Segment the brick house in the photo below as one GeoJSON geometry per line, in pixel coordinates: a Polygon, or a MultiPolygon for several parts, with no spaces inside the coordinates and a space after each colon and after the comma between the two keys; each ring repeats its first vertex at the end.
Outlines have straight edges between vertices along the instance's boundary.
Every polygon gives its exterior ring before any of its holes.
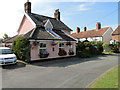
{"type": "Polygon", "coordinates": [[[112,40],[116,40],[115,41],[120,43],[120,25],[113,31],[112,36],[112,40]]]}
{"type": "Polygon", "coordinates": [[[96,29],[91,30],[87,30],[86,26],[85,28],[84,26],[84,31],[81,32],[79,27],[77,27],[76,33],[72,33],[71,36],[73,37],[78,41],[86,41],[84,40],[91,41],[101,41],[105,43],[110,43],[111,38],[112,40],[112,35],[111,35],[113,31],[111,27],[107,27],[101,28],[101,24],[99,21],[96,25],[96,29]]]}

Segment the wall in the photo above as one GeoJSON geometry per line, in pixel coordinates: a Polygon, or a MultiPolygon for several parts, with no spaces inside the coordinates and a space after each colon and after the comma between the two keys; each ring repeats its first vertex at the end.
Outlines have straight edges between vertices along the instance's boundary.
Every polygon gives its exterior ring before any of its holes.
{"type": "Polygon", "coordinates": [[[20,25],[18,35],[27,33],[29,31],[33,29],[34,27],[34,26],[26,16],[24,15],[23,19],[20,25]]]}
{"type": "MultiPolygon", "coordinates": [[[[102,37],[90,37],[88,38],[87,39],[88,41],[102,41],[102,37]]],[[[86,39],[87,38],[81,38],[80,41],[82,42],[86,40],[86,39]]]]}
{"type": "MultiPolygon", "coordinates": [[[[51,45],[52,41],[46,41],[47,45],[47,50],[49,53],[48,59],[49,58],[53,58],[66,57],[70,55],[67,54],[66,56],[60,56],[58,55],[59,51],[59,44],[61,42],[57,41],[59,42],[58,44],[54,46],[51,45]],[[53,46],[54,48],[55,51],[52,51],[52,50],[53,46]]],[[[31,49],[31,60],[37,60],[46,59],[44,58],[39,58],[38,53],[39,55],[39,46],[32,48],[31,49]]],[[[73,50],[75,54],[72,56],[76,55],[76,42],[71,42],[73,46],[73,50]]],[[[63,42],[65,43],[65,50],[68,54],[69,51],[69,47],[67,46],[66,45],[67,42],[63,42]]],[[[31,45],[33,43],[31,40],[31,45]]],[[[42,42],[43,42],[43,41],[42,40],[42,42]]]]}
{"type": "Polygon", "coordinates": [[[116,41],[120,42],[120,35],[112,35],[112,40],[118,40],[116,41]]]}
{"type": "Polygon", "coordinates": [[[112,32],[113,32],[112,28],[109,28],[103,35],[103,43],[110,43],[110,42],[112,38],[112,32]]]}

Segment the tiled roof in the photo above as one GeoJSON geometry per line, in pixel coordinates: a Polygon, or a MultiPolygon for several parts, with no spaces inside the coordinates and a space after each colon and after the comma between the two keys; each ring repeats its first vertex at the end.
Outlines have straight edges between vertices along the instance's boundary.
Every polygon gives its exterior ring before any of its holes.
{"type": "Polygon", "coordinates": [[[96,29],[85,31],[77,33],[79,34],[75,33],[72,33],[71,36],[73,36],[75,38],[83,38],[94,37],[98,37],[103,35],[108,29],[109,28],[111,27],[104,27],[106,28],[102,28],[97,31],[96,29]]]}
{"type": "Polygon", "coordinates": [[[39,27],[37,27],[33,29],[27,33],[23,35],[17,35],[6,40],[5,42],[13,42],[17,37],[24,36],[28,38],[28,39],[41,40],[51,40],[64,41],[76,41],[74,39],[69,36],[68,36],[63,32],[60,30],[55,30],[53,31],[61,37],[62,38],[57,38],[52,35],[43,28],[39,27]]]}
{"type": "Polygon", "coordinates": [[[113,31],[112,35],[120,35],[120,25],[114,30],[116,31],[113,31]]]}
{"type": "Polygon", "coordinates": [[[14,41],[17,37],[24,36],[22,35],[16,35],[12,37],[4,40],[3,42],[10,43],[14,41]]]}
{"type": "Polygon", "coordinates": [[[53,26],[53,29],[60,30],[68,30],[72,31],[68,26],[63,23],[63,22],[51,17],[41,15],[32,13],[28,13],[28,14],[33,21],[34,21],[37,26],[43,26],[48,19],[50,20],[53,26]]]}

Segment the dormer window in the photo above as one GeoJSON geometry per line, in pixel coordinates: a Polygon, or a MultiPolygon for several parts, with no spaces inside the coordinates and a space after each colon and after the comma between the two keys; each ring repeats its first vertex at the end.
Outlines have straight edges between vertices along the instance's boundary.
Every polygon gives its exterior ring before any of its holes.
{"type": "Polygon", "coordinates": [[[56,38],[62,38],[60,36],[53,31],[51,30],[52,29],[47,27],[46,30],[47,31],[56,38]]]}

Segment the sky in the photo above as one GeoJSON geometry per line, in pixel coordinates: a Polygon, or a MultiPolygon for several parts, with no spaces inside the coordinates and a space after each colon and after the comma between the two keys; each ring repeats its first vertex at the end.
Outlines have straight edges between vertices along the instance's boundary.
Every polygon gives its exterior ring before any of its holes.
{"type": "MultiPolygon", "coordinates": [[[[54,13],[56,9],[59,9],[61,14],[61,20],[73,30],[73,32],[76,32],[76,27],[80,27],[80,30],[83,31],[83,27],[87,27],[87,30],[95,29],[96,28],[96,24],[97,22],[101,22],[102,27],[110,26],[114,29],[113,30],[118,26],[118,0],[50,0],[29,0],[32,4],[32,12],[35,13],[46,16],[53,17],[54,13]]],[[[0,13],[1,11],[0,20],[1,25],[0,34],[0,38],[2,38],[5,33],[10,37],[11,37],[17,34],[17,29],[18,31],[19,26],[24,14],[24,3],[28,0],[2,0],[0,4],[0,13]]]]}

